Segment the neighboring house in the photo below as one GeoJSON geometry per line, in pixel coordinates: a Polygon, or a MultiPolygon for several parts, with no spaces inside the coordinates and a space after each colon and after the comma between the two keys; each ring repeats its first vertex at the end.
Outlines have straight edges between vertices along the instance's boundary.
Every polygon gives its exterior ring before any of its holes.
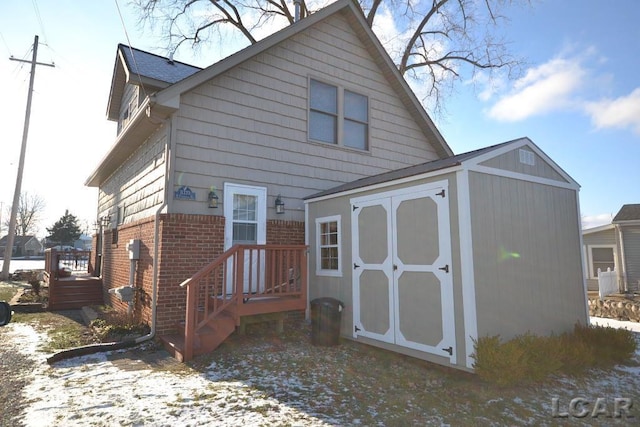
{"type": "Polygon", "coordinates": [[[76,249],[81,250],[91,250],[92,246],[92,237],[84,234],[82,234],[74,243],[73,247],[76,249]]]}
{"type": "Polygon", "coordinates": [[[584,255],[585,259],[588,290],[593,291],[598,291],[598,269],[604,272],[609,268],[617,273],[618,288],[620,292],[638,292],[640,288],[640,204],[625,204],[614,217],[611,224],[601,226],[583,230],[584,255]]]}
{"type": "Polygon", "coordinates": [[[342,334],[355,340],[446,365],[472,370],[474,342],[478,337],[498,335],[504,340],[528,332],[544,335],[571,330],[576,323],[588,323],[580,247],[578,184],[526,137],[494,146],[366,178],[313,195],[307,199],[310,273],[310,298],[332,297],[344,302],[342,334]]]}
{"type": "MultiPolygon", "coordinates": [[[[419,327],[432,341],[444,329],[451,358],[419,350],[410,354],[463,369],[470,369],[470,338],[484,334],[565,331],[586,320],[577,210],[577,184],[527,139],[455,157],[366,22],[358,6],[352,0],[341,0],[203,70],[122,45],[118,46],[107,117],[119,123],[115,143],[85,183],[99,189],[98,212],[103,228],[94,242],[94,253],[101,257],[102,276],[108,302],[122,310],[128,309],[112,289],[130,284],[138,289],[131,310],[160,334],[171,334],[185,317],[186,293],[181,284],[237,243],[311,245],[310,275],[312,296],[337,296],[347,303],[342,333],[354,339],[351,303],[351,248],[328,249],[341,258],[321,260],[339,266],[339,273],[316,271],[316,233],[340,234],[348,246],[350,225],[348,194],[357,187],[370,205],[376,204],[364,192],[389,185],[375,181],[379,177],[394,178],[393,186],[406,186],[424,165],[429,169],[415,198],[414,235],[443,241],[432,254],[450,245],[447,266],[452,279],[440,286],[430,278],[427,301],[415,298],[411,313],[425,306],[435,313],[451,307],[455,325],[430,317],[417,317],[436,324],[419,327]],[[433,178],[443,168],[449,168],[434,182],[445,190],[447,204],[433,194],[433,178]],[[157,304],[152,308],[153,290],[157,289],[157,304]],[[351,185],[353,190],[325,191],[351,185]],[[555,310],[560,300],[564,310],[555,310]]],[[[391,239],[387,221],[377,212],[356,222],[378,242],[382,232],[391,239]]],[[[366,307],[367,296],[360,295],[360,312],[366,307]]],[[[364,317],[378,317],[377,307],[364,317]]],[[[393,206],[395,195],[383,194],[393,206]]],[[[254,271],[245,264],[245,277],[254,271]]],[[[402,344],[390,348],[404,352],[402,344]]]]}
{"type": "MultiPolygon", "coordinates": [[[[40,241],[34,236],[15,236],[13,245],[12,256],[19,257],[26,257],[40,255],[44,252],[44,248],[40,241]]],[[[0,254],[4,253],[7,244],[8,236],[5,236],[0,239],[0,254]]]]}

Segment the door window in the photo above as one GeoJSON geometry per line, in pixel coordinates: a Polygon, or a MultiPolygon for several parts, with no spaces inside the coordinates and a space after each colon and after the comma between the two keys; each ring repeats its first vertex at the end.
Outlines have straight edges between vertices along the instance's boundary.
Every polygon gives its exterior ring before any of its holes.
{"type": "Polygon", "coordinates": [[[234,194],[233,201],[233,244],[251,244],[257,242],[257,197],[252,195],[240,194],[234,194]]]}

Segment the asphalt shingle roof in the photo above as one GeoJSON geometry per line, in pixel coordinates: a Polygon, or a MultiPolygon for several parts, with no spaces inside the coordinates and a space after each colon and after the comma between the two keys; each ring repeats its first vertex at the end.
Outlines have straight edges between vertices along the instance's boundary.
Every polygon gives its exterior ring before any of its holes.
{"type": "Polygon", "coordinates": [[[464,161],[491,151],[514,141],[510,141],[456,155],[445,158],[391,171],[376,175],[363,178],[317,193],[305,198],[305,200],[312,199],[342,192],[356,189],[417,175],[444,169],[460,165],[464,161]]]}
{"type": "Polygon", "coordinates": [[[625,221],[640,220],[640,204],[625,204],[615,216],[612,221],[613,223],[621,221],[625,221]]]}
{"type": "Polygon", "coordinates": [[[201,68],[177,61],[171,61],[169,58],[143,51],[120,43],[119,47],[123,54],[129,70],[142,76],[172,84],[182,80],[187,77],[201,70],[201,68]]]}

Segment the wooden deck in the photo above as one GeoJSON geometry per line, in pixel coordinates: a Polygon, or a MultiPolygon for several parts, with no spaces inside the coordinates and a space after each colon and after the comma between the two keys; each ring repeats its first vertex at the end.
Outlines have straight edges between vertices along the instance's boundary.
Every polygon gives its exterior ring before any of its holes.
{"type": "Polygon", "coordinates": [[[193,356],[213,351],[239,327],[244,319],[261,315],[263,319],[282,320],[280,314],[289,311],[304,310],[306,306],[307,285],[306,258],[307,247],[300,245],[293,246],[271,245],[235,245],[195,275],[180,285],[187,288],[187,308],[184,321],[176,325],[176,333],[160,337],[167,350],[180,361],[189,361],[193,356]]]}
{"type": "Polygon", "coordinates": [[[48,310],[78,309],[88,305],[102,305],[104,302],[102,286],[102,280],[98,277],[92,277],[90,261],[91,251],[57,251],[49,248],[45,253],[45,268],[44,277],[49,289],[49,295],[48,310]]]}

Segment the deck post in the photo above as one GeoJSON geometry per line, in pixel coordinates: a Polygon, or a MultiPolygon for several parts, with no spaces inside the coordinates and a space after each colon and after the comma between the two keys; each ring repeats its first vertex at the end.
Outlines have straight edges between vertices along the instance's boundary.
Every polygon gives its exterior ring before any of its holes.
{"type": "Polygon", "coordinates": [[[193,352],[196,317],[197,313],[197,306],[196,308],[197,301],[198,287],[199,283],[191,281],[187,287],[187,293],[185,325],[185,337],[184,360],[185,362],[191,360],[193,356],[193,352]]]}
{"type": "MultiPolygon", "coordinates": [[[[244,287],[244,269],[245,261],[244,257],[245,253],[245,249],[241,246],[236,252],[236,259],[234,264],[235,274],[234,273],[235,280],[233,284],[234,288],[234,292],[235,304],[241,304],[244,297],[243,293],[244,287]]],[[[235,318],[236,326],[240,326],[240,317],[237,310],[235,310],[235,318]]]]}

